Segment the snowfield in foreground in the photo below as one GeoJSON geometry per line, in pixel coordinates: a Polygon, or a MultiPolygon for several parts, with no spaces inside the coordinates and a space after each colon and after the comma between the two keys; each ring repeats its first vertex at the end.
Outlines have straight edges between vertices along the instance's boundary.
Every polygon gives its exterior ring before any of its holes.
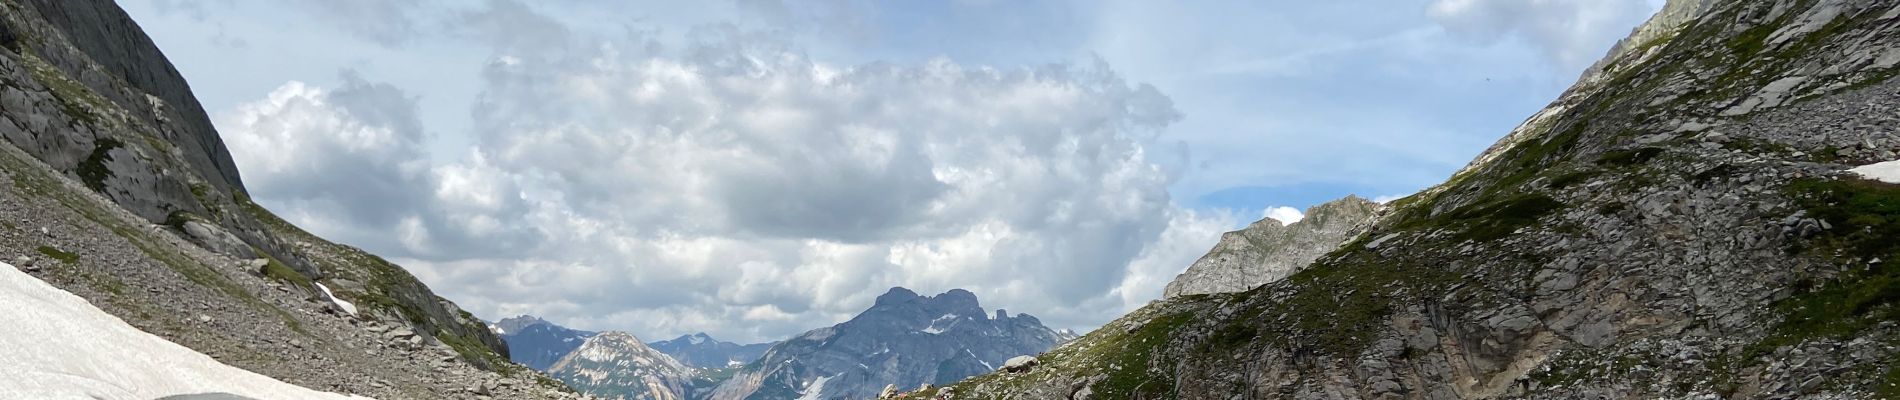
{"type": "Polygon", "coordinates": [[[5,263],[0,265],[0,321],[0,386],[0,399],[131,399],[144,400],[176,395],[224,393],[260,399],[361,399],[365,398],[310,390],[221,363],[208,356],[137,329],[72,294],[52,286],[5,263]]]}
{"type": "Polygon", "coordinates": [[[1900,161],[1889,161],[1862,166],[1847,171],[1861,175],[1866,178],[1883,182],[1890,183],[1900,184],[1900,161]]]}

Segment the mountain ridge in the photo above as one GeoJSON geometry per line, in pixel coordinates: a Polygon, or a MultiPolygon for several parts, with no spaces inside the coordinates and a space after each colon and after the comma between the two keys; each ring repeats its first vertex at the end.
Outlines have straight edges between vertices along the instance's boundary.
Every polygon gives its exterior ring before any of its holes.
{"type": "Polygon", "coordinates": [[[1288,225],[1272,218],[1263,218],[1240,230],[1225,233],[1211,251],[1192,264],[1165,287],[1163,299],[1187,295],[1239,292],[1282,279],[1313,262],[1317,258],[1335,249],[1358,233],[1361,227],[1370,222],[1380,209],[1381,205],[1356,196],[1349,196],[1308,208],[1301,220],[1288,225]]]}
{"type": "Polygon", "coordinates": [[[915,387],[925,384],[942,384],[994,370],[1012,357],[1037,354],[1058,345],[1062,337],[1029,314],[1010,315],[999,308],[993,318],[983,310],[976,296],[967,290],[952,289],[935,296],[924,296],[898,286],[877,297],[873,306],[846,322],[806,332],[771,347],[762,358],[747,365],[711,392],[711,399],[876,398],[886,386],[915,387]]]}

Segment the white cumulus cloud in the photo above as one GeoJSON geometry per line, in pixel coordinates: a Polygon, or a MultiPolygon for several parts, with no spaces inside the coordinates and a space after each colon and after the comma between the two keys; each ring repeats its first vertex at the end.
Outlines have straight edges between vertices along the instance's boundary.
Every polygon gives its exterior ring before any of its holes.
{"type": "Polygon", "coordinates": [[[1166,192],[1172,178],[1151,160],[1146,145],[1181,116],[1157,89],[1126,82],[1102,61],[1010,68],[965,65],[942,59],[910,64],[839,65],[814,60],[789,44],[733,28],[697,31],[686,44],[574,31],[531,53],[502,42],[482,77],[483,91],[473,111],[473,147],[458,161],[430,164],[415,142],[425,136],[413,122],[413,100],[350,77],[334,92],[295,83],[219,119],[249,180],[275,196],[261,200],[315,230],[384,251],[464,307],[490,317],[529,312],[590,329],[626,329],[655,338],[702,330],[739,340],[772,339],[839,321],[861,310],[891,285],[932,293],[959,287],[977,293],[987,306],[1031,313],[1060,328],[1090,328],[1156,298],[1168,279],[1202,253],[1234,217],[1183,210],[1166,192]],[[385,199],[357,199],[361,179],[389,181],[385,199]],[[356,168],[342,178],[328,168],[356,168]]]}
{"type": "Polygon", "coordinates": [[[1303,212],[1299,209],[1291,207],[1281,206],[1267,208],[1263,212],[1263,217],[1274,219],[1284,224],[1291,224],[1296,223],[1304,218],[1303,212]]]}

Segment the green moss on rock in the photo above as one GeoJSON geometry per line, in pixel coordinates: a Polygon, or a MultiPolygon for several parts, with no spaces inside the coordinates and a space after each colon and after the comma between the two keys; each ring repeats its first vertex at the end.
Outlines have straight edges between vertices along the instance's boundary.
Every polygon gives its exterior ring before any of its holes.
{"type": "Polygon", "coordinates": [[[86,186],[96,192],[105,193],[106,189],[105,182],[114,175],[108,164],[112,161],[111,151],[123,147],[123,143],[115,139],[109,138],[103,138],[95,142],[95,147],[88,157],[79,164],[76,172],[86,186]]]}
{"type": "Polygon", "coordinates": [[[78,254],[64,251],[54,247],[46,246],[38,246],[37,251],[46,257],[60,261],[66,264],[72,264],[77,263],[80,257],[78,254]]]}

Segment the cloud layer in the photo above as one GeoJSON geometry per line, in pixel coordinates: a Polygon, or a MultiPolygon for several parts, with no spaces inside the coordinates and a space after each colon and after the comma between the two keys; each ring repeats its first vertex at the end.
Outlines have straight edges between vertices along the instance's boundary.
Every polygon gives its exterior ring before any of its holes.
{"type": "MultiPolygon", "coordinates": [[[[1227,215],[1189,212],[1175,205],[1166,191],[1171,178],[1149,160],[1145,144],[1181,116],[1168,98],[1151,87],[1126,82],[1100,61],[1012,68],[968,66],[942,59],[916,64],[834,65],[813,61],[791,45],[737,29],[707,29],[686,45],[670,45],[639,36],[604,36],[548,28],[549,40],[532,50],[497,41],[498,58],[483,72],[483,92],[474,110],[475,144],[459,162],[429,163],[418,143],[426,137],[413,115],[413,99],[398,90],[346,75],[342,86],[331,91],[295,82],[218,118],[255,193],[293,221],[393,256],[448,296],[485,315],[537,313],[582,326],[608,326],[666,335],[701,329],[744,339],[773,338],[828,324],[862,310],[883,288],[902,285],[929,292],[958,288],[974,290],[989,304],[1037,314],[1059,326],[1085,328],[1152,299],[1169,277],[1234,222],[1227,215]]],[[[468,17],[535,20],[530,10],[497,8],[468,17]]]]}

